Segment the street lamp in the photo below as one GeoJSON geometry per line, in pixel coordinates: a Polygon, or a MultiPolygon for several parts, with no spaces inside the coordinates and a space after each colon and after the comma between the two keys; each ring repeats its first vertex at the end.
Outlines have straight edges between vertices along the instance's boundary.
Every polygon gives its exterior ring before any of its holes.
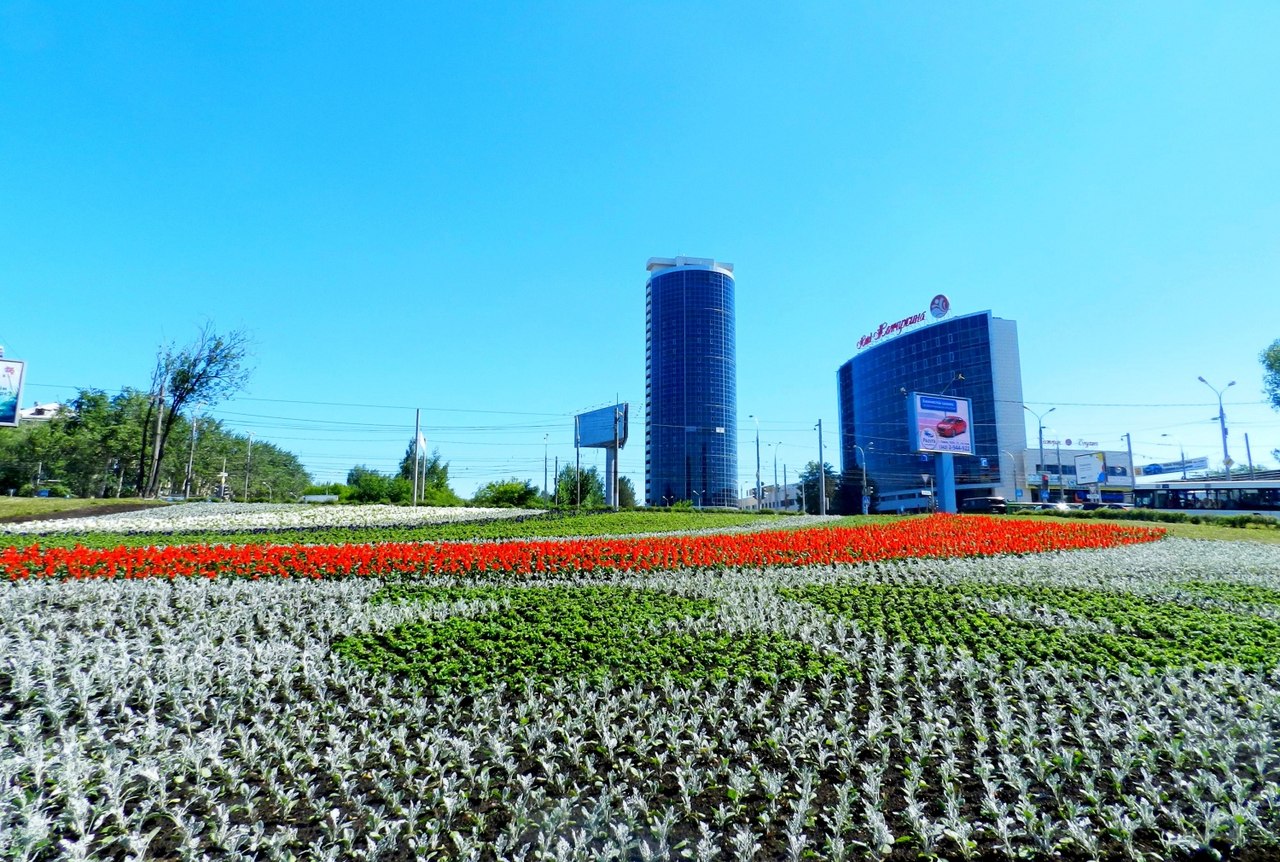
{"type": "Polygon", "coordinates": [[[863,515],[868,515],[868,510],[869,496],[867,492],[866,483],[867,474],[866,469],[867,462],[865,450],[859,444],[852,444],[852,448],[861,456],[861,475],[860,479],[861,493],[861,507],[863,515]]]}
{"type": "Polygon", "coordinates": [[[1010,450],[1000,450],[1003,454],[1007,454],[1011,459],[1011,464],[1013,468],[1013,482],[1015,489],[1015,499],[1018,495],[1018,491],[1022,486],[1018,479],[1018,458],[1010,450]]]}
{"type": "MultiPolygon", "coordinates": [[[[1187,468],[1185,454],[1183,447],[1180,441],[1176,441],[1179,448],[1181,468],[1182,468],[1182,477],[1183,481],[1187,481],[1187,468]]],[[[1167,433],[1162,433],[1160,437],[1172,437],[1167,433]]]]}
{"type": "Polygon", "coordinates": [[[273,491],[271,485],[265,482],[261,482],[262,485],[267,488],[269,495],[269,503],[273,502],[273,491]]]}
{"type": "Polygon", "coordinates": [[[696,507],[701,510],[701,495],[706,492],[693,491],[696,501],[696,507]]]}
{"type": "Polygon", "coordinates": [[[1222,397],[1225,390],[1235,385],[1235,381],[1231,381],[1221,391],[1214,387],[1202,376],[1197,379],[1214,391],[1217,396],[1219,404],[1219,411],[1218,418],[1220,423],[1223,449],[1223,462],[1227,480],[1231,480],[1230,469],[1233,463],[1228,453],[1227,436],[1227,429],[1225,423],[1225,416],[1222,397]]]}
{"type": "Polygon", "coordinates": [[[1042,472],[1045,468],[1044,459],[1044,445],[1043,430],[1044,432],[1043,418],[1054,411],[1057,407],[1052,407],[1043,413],[1037,413],[1024,404],[1024,409],[1036,416],[1038,422],[1039,444],[1039,467],[1042,472]]]}
{"type": "Polygon", "coordinates": [[[758,511],[761,507],[762,498],[761,479],[760,454],[760,432],[759,419],[753,413],[748,416],[755,421],[756,431],[755,441],[756,451],[756,507],[758,511]]]}

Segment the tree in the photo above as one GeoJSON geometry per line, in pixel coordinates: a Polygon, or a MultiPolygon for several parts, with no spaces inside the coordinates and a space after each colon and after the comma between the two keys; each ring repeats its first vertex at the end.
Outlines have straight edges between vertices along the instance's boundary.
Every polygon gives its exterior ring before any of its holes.
{"type": "Polygon", "coordinates": [[[206,322],[193,342],[177,350],[172,344],[161,347],[153,373],[152,390],[156,398],[147,415],[142,432],[138,472],[138,484],[144,496],[157,496],[160,482],[160,467],[171,432],[184,407],[198,402],[211,405],[235,393],[247,382],[249,371],[244,365],[249,343],[247,335],[238,329],[224,335],[218,334],[211,323],[206,322]],[[153,410],[156,414],[154,432],[149,428],[153,410]],[[150,456],[146,453],[150,441],[150,456]]]}
{"type": "Polygon", "coordinates": [[[540,489],[529,480],[522,480],[514,478],[490,482],[478,489],[471,502],[476,506],[497,507],[533,508],[540,503],[540,489]]]}
{"type": "Polygon", "coordinates": [[[573,465],[565,465],[557,477],[557,496],[560,506],[575,506],[600,507],[604,506],[604,492],[601,480],[595,467],[583,469],[579,478],[577,467],[573,465]]]}
{"type": "Polygon", "coordinates": [[[1274,409],[1280,410],[1280,339],[1277,339],[1259,355],[1264,369],[1264,389],[1274,409]]]}
{"type": "MultiPolygon", "coordinates": [[[[436,506],[458,506],[464,502],[451,488],[449,482],[449,463],[443,461],[438,449],[434,449],[429,456],[422,452],[422,483],[420,500],[427,505],[436,506]]],[[[408,481],[412,487],[415,450],[414,441],[411,439],[399,467],[398,476],[408,481]]]]}
{"type": "MultiPolygon", "coordinates": [[[[810,461],[802,470],[799,477],[805,503],[806,512],[817,515],[820,511],[820,498],[819,467],[816,461],[810,461]]],[[[824,462],[821,469],[825,477],[825,489],[827,500],[827,513],[834,512],[832,502],[839,492],[839,484],[837,475],[833,467],[829,464],[824,462]]]]}
{"type": "Polygon", "coordinates": [[[624,476],[620,476],[618,483],[618,504],[621,509],[635,508],[637,504],[637,500],[634,486],[629,477],[624,476]]]}

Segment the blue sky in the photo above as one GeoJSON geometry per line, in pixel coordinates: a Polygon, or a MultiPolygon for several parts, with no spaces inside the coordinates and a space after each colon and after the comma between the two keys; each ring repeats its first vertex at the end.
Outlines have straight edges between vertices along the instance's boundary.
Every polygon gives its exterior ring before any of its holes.
{"type": "MultiPolygon", "coordinates": [[[[633,434],[621,467],[643,489],[644,265],[649,256],[701,255],[736,264],[740,476],[754,482],[754,413],[760,417],[765,480],[817,456],[816,421],[836,429],[835,373],[865,331],[923,308],[935,293],[949,294],[956,314],[987,309],[1018,322],[1025,398],[1055,433],[1118,448],[1131,432],[1138,463],[1202,455],[1221,461],[1216,397],[1197,377],[1223,388],[1234,459],[1243,462],[1245,432],[1257,463],[1280,445],[1280,415],[1264,404],[1258,353],[1280,335],[1280,110],[1280,5],[1273,3],[866,4],[840,3],[94,4],[0,0],[0,274],[7,297],[0,344],[30,365],[24,402],[67,400],[78,387],[146,387],[157,343],[189,340],[203,321],[252,332],[254,377],[244,394],[213,411],[228,424],[297,452],[319,480],[341,479],[354,463],[390,470],[411,438],[415,407],[462,493],[512,474],[542,484],[543,455],[572,459],[572,413],[623,398],[633,403],[633,434]]],[[[840,466],[833,432],[827,434],[827,460],[840,466]]]]}

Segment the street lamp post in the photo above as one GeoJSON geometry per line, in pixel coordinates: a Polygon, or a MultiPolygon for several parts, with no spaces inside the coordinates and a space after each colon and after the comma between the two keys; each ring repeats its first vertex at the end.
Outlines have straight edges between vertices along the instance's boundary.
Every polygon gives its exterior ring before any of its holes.
{"type": "Polygon", "coordinates": [[[1024,404],[1024,409],[1036,416],[1038,424],[1039,444],[1039,466],[1041,471],[1045,470],[1044,457],[1044,445],[1043,430],[1044,432],[1043,417],[1057,409],[1053,407],[1043,413],[1036,413],[1024,404]]]}
{"type": "Polygon", "coordinates": [[[761,475],[760,458],[760,429],[758,417],[753,414],[748,416],[755,421],[756,429],[755,443],[756,451],[756,509],[760,510],[762,501],[761,475]]]}
{"type": "Polygon", "coordinates": [[[1221,430],[1225,476],[1228,481],[1231,477],[1230,470],[1232,462],[1228,453],[1227,430],[1225,423],[1225,415],[1223,405],[1223,394],[1225,390],[1235,385],[1235,380],[1231,381],[1221,391],[1214,387],[1202,376],[1197,379],[1214,391],[1218,398],[1219,408],[1218,418],[1220,423],[1221,430]]]}
{"type": "Polygon", "coordinates": [[[1009,455],[1013,469],[1013,482],[1015,490],[1015,498],[1017,498],[1018,489],[1022,487],[1018,478],[1018,459],[1010,450],[1001,450],[1002,453],[1009,455]]]}
{"type": "Polygon", "coordinates": [[[692,492],[695,497],[696,503],[696,507],[701,510],[701,492],[697,491],[692,492]]]}
{"type": "MultiPolygon", "coordinates": [[[[1182,480],[1187,481],[1187,470],[1185,454],[1181,441],[1175,441],[1179,447],[1181,470],[1182,468],[1182,480]]],[[[1167,433],[1162,433],[1160,437],[1172,437],[1167,433]]]]}
{"type": "Polygon", "coordinates": [[[270,484],[263,482],[262,485],[267,488],[269,495],[269,502],[273,503],[273,490],[270,484]]]}
{"type": "Polygon", "coordinates": [[[868,508],[869,496],[867,492],[866,481],[866,467],[867,463],[865,450],[858,444],[853,444],[853,448],[861,457],[861,475],[860,479],[861,495],[861,511],[864,516],[868,514],[868,508]]]}

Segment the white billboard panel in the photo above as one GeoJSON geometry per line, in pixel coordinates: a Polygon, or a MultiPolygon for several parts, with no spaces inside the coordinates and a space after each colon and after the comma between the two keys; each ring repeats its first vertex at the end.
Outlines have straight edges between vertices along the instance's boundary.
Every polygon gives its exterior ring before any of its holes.
{"type": "Polygon", "coordinates": [[[1105,454],[1101,451],[1074,455],[1077,485],[1105,485],[1107,481],[1107,468],[1105,454]]]}
{"type": "Polygon", "coordinates": [[[909,433],[917,452],[974,455],[974,445],[971,399],[912,392],[909,397],[909,433]]]}
{"type": "Polygon", "coordinates": [[[628,403],[622,403],[581,414],[576,417],[576,445],[585,448],[605,448],[622,447],[627,440],[628,430],[628,403]]]}
{"type": "Polygon", "coordinates": [[[19,424],[19,414],[25,366],[24,361],[0,358],[0,426],[15,427],[19,424]]]}

